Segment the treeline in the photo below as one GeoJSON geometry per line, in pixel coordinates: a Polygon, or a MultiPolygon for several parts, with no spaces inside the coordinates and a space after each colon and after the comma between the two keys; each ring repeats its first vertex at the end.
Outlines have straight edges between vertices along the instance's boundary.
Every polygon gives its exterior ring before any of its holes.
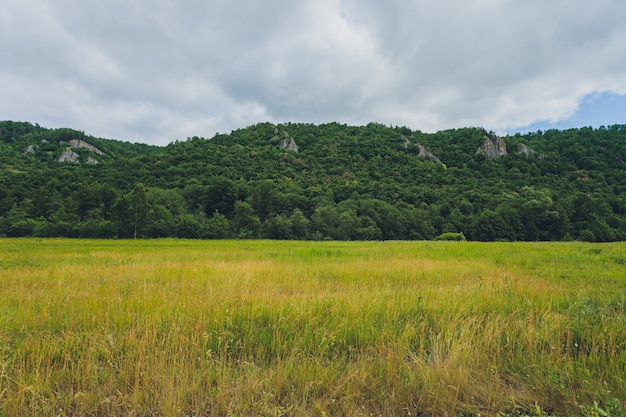
{"type": "Polygon", "coordinates": [[[195,137],[160,147],[96,138],[71,129],[47,129],[27,123],[0,121],[0,235],[10,236],[117,238],[149,238],[168,237],[212,239],[239,238],[366,240],[457,238],[480,240],[566,240],[607,241],[626,240],[626,126],[547,131],[504,137],[508,153],[492,160],[476,150],[496,135],[479,128],[456,129],[431,134],[378,124],[356,127],[337,124],[260,124],[208,139],[195,137]],[[76,155],[75,162],[59,162],[59,155],[69,147],[76,155]],[[101,154],[81,145],[85,142],[97,148],[101,154]]]}

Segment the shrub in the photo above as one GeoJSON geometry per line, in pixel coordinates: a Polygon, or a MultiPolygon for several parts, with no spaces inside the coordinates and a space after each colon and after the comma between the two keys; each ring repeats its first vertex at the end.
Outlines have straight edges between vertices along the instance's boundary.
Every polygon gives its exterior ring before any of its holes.
{"type": "Polygon", "coordinates": [[[454,241],[466,241],[466,238],[462,232],[461,233],[451,232],[447,232],[435,237],[435,240],[454,241]]]}

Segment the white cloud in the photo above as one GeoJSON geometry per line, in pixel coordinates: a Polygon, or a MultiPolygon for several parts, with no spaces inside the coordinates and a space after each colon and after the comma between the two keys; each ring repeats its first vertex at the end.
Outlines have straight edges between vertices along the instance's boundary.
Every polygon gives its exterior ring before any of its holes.
{"type": "Polygon", "coordinates": [[[571,117],[585,96],[598,92],[626,93],[626,5],[618,0],[581,1],[445,0],[326,0],[286,1],[221,0],[176,2],[172,0],[87,2],[74,0],[7,0],[0,11],[0,56],[4,57],[0,72],[0,118],[35,122],[47,127],[70,126],[99,136],[163,144],[195,135],[210,136],[262,121],[338,122],[360,124],[375,121],[429,131],[465,126],[483,126],[488,129],[507,130],[544,120],[553,122],[571,117]]]}

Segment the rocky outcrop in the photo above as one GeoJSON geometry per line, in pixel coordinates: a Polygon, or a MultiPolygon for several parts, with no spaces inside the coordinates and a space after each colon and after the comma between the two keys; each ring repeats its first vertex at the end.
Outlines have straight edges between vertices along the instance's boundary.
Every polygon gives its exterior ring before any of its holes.
{"type": "Polygon", "coordinates": [[[419,143],[417,143],[416,146],[418,149],[418,156],[419,158],[430,161],[441,164],[441,160],[439,158],[429,151],[425,149],[425,147],[419,143]]]}
{"type": "Polygon", "coordinates": [[[35,152],[38,147],[38,145],[30,145],[28,146],[22,150],[22,154],[28,154],[26,153],[35,154],[35,152]]]}
{"type": "Polygon", "coordinates": [[[474,156],[484,155],[486,159],[491,160],[500,158],[508,154],[505,141],[500,137],[496,137],[494,141],[490,137],[485,137],[484,143],[476,151],[474,156]]]}
{"type": "Polygon", "coordinates": [[[526,155],[527,157],[530,156],[534,155],[537,153],[533,149],[522,143],[519,143],[517,146],[517,152],[526,155]]]}
{"type": "Polygon", "coordinates": [[[66,147],[62,152],[57,161],[62,163],[66,162],[71,163],[78,163],[79,155],[75,152],[73,151],[71,147],[66,147]]]}
{"type": "Polygon", "coordinates": [[[284,138],[280,144],[280,149],[283,150],[288,150],[297,153],[299,152],[298,146],[293,138],[289,137],[290,138],[284,138]]]}
{"type": "Polygon", "coordinates": [[[74,140],[70,140],[68,144],[73,148],[84,148],[88,150],[93,153],[95,153],[99,155],[105,155],[105,153],[101,151],[101,150],[90,144],[84,141],[80,140],[72,139],[74,140]]]}
{"type": "Polygon", "coordinates": [[[296,153],[300,152],[298,146],[293,138],[284,130],[280,130],[277,128],[274,129],[275,136],[272,137],[271,141],[279,141],[279,148],[282,150],[286,150],[291,151],[296,153]]]}
{"type": "Polygon", "coordinates": [[[95,165],[99,163],[99,161],[91,157],[88,158],[86,163],[90,165],[95,165]]]}

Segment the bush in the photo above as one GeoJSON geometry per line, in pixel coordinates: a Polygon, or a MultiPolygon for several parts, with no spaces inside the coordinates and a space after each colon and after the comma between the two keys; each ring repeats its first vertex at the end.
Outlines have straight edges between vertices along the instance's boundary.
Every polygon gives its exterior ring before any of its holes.
{"type": "Polygon", "coordinates": [[[452,241],[466,241],[466,238],[462,232],[461,233],[451,232],[447,232],[435,237],[435,240],[452,241]]]}

